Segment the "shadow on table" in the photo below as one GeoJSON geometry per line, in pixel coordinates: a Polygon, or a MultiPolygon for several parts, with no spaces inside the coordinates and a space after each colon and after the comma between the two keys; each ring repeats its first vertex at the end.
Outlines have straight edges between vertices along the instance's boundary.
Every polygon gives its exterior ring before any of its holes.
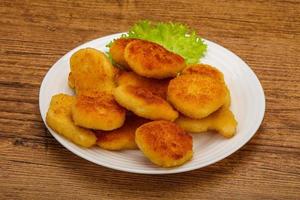
{"type": "Polygon", "coordinates": [[[93,192],[100,192],[104,190],[106,194],[118,191],[119,194],[123,194],[126,197],[134,194],[136,198],[148,195],[155,197],[168,197],[172,198],[170,190],[174,190],[175,194],[179,192],[183,195],[190,192],[197,192],[198,188],[206,189],[206,191],[212,191],[217,188],[217,186],[224,183],[224,181],[232,179],[238,175],[242,175],[248,172],[244,168],[254,152],[256,147],[250,143],[241,149],[225,159],[207,167],[187,172],[177,174],[159,175],[150,175],[136,174],[118,171],[103,167],[89,162],[74,155],[66,150],[66,152],[62,155],[55,158],[60,160],[58,162],[70,169],[70,173],[75,174],[77,179],[93,192]],[[66,156],[71,158],[73,166],[70,167],[70,161],[66,161],[66,156]]]}

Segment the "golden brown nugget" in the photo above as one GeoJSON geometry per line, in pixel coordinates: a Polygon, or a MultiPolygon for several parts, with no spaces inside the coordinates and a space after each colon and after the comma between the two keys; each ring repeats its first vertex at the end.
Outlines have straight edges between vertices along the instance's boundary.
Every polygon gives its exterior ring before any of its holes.
{"type": "Polygon", "coordinates": [[[160,45],[155,43],[143,40],[135,40],[126,45],[125,52],[124,56],[126,61],[131,69],[139,75],[151,78],[161,79],[171,77],[175,77],[185,66],[185,61],[181,56],[171,52],[166,49],[160,45]]]}
{"type": "Polygon", "coordinates": [[[59,134],[74,142],[74,143],[84,147],[88,147],[93,146],[96,142],[96,137],[94,133],[90,130],[76,126],[72,120],[71,111],[72,104],[75,102],[75,97],[64,94],[57,94],[52,97],[48,111],[46,117],[46,122],[49,127],[59,134]]]}
{"type": "Polygon", "coordinates": [[[88,75],[88,77],[93,76],[97,77],[101,76],[105,76],[109,78],[113,79],[116,73],[114,68],[104,53],[100,51],[93,48],[84,48],[86,49],[81,49],[76,52],[71,56],[70,60],[70,64],[71,70],[73,74],[75,77],[80,74],[84,75],[82,76],[88,75]]]}
{"type": "Polygon", "coordinates": [[[121,38],[120,38],[116,40],[112,43],[112,45],[109,50],[113,60],[115,62],[123,67],[127,69],[130,69],[124,57],[125,48],[129,42],[133,41],[138,39],[121,38]]]}
{"type": "Polygon", "coordinates": [[[144,88],[150,91],[155,95],[157,95],[165,99],[166,99],[167,91],[167,89],[170,79],[164,79],[162,80],[147,78],[140,76],[133,72],[129,72],[123,71],[117,78],[116,80],[118,85],[131,85],[144,88]]]}
{"type": "Polygon", "coordinates": [[[173,121],[178,117],[178,112],[174,110],[168,102],[162,98],[154,94],[148,90],[143,88],[130,85],[120,85],[115,89],[114,94],[115,100],[122,106],[139,116],[142,117],[153,120],[162,119],[173,121]]]}
{"type": "Polygon", "coordinates": [[[111,64],[104,53],[92,48],[86,48],[78,51],[73,54],[70,60],[71,70],[71,74],[70,81],[74,80],[74,84],[77,96],[73,107],[72,108],[72,116],[75,124],[82,127],[100,130],[112,130],[118,128],[123,125],[125,118],[125,109],[118,105],[113,98],[112,93],[113,90],[116,86],[114,79],[117,73],[116,69],[111,64]]]}
{"type": "MultiPolygon", "coordinates": [[[[206,64],[192,64],[194,65],[190,65],[183,70],[181,74],[194,74],[205,75],[215,79],[216,80],[223,82],[226,86],[223,73],[216,68],[210,65],[206,64]]],[[[226,87],[226,92],[227,90],[226,98],[225,102],[223,106],[228,107],[230,107],[231,101],[230,92],[227,86],[226,87]]]]}
{"type": "Polygon", "coordinates": [[[192,158],[193,152],[193,148],[192,137],[188,134],[181,128],[177,125],[175,123],[161,120],[162,121],[155,121],[144,124],[136,130],[136,135],[135,139],[137,144],[140,149],[149,160],[158,165],[164,167],[172,167],[184,164],[186,162],[192,158]]]}
{"type": "Polygon", "coordinates": [[[71,76],[71,81],[74,80],[74,84],[69,84],[75,86],[76,92],[81,91],[88,90],[112,92],[115,87],[114,79],[116,74],[116,71],[104,53],[95,49],[91,48],[87,48],[85,49],[81,49],[72,55],[70,61],[70,66],[72,75],[71,76]]]}
{"type": "Polygon", "coordinates": [[[233,136],[234,136],[235,132],[236,132],[237,122],[234,117],[233,113],[230,111],[228,107],[226,107],[222,106],[221,108],[210,115],[209,116],[202,119],[193,119],[188,117],[182,116],[176,119],[175,123],[176,123],[186,131],[188,132],[197,133],[205,132],[209,130],[214,130],[216,131],[225,137],[229,138],[233,136]]]}
{"type": "Polygon", "coordinates": [[[193,118],[199,119],[203,118],[207,116],[218,109],[225,103],[227,94],[225,85],[219,81],[216,80],[208,76],[204,76],[197,74],[188,74],[179,76],[171,80],[168,87],[168,94],[167,98],[178,111],[187,116],[193,118]]]}
{"type": "Polygon", "coordinates": [[[126,120],[123,126],[117,129],[110,131],[95,131],[96,135],[98,139],[97,141],[97,145],[104,149],[111,150],[119,150],[134,149],[138,149],[138,148],[135,141],[135,132],[138,127],[145,123],[149,121],[149,120],[144,119],[137,116],[128,116],[130,117],[126,117],[126,120]]]}
{"type": "Polygon", "coordinates": [[[77,95],[74,103],[72,109],[72,116],[75,124],[82,127],[99,130],[111,130],[116,129],[122,126],[125,120],[125,116],[126,112],[125,109],[118,105],[114,99],[112,95],[104,92],[85,92],[77,95]]]}

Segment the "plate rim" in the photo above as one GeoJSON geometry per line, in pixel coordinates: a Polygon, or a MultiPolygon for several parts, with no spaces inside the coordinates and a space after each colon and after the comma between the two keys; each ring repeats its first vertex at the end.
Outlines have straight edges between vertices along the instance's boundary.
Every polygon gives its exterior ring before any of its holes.
{"type": "Polygon", "coordinates": [[[173,174],[185,172],[194,170],[206,167],[224,159],[228,157],[241,148],[247,144],[256,133],[260,127],[263,121],[265,113],[266,101],[264,91],[262,86],[258,78],[254,72],[248,64],[239,56],[228,49],[219,44],[204,38],[202,38],[206,44],[210,43],[210,45],[216,45],[224,51],[237,58],[243,65],[242,67],[247,70],[248,74],[252,76],[251,79],[254,79],[257,85],[256,86],[257,91],[255,91],[259,93],[261,98],[259,104],[261,107],[260,111],[257,116],[258,117],[256,120],[257,122],[255,127],[251,127],[251,134],[239,144],[237,148],[232,148],[221,156],[211,160],[204,165],[200,166],[195,165],[190,167],[180,168],[167,168],[163,171],[155,171],[155,169],[151,170],[123,168],[123,167],[116,166],[94,160],[88,156],[85,155],[75,149],[71,146],[64,143],[65,138],[64,138],[58,134],[48,126],[43,115],[42,110],[41,98],[45,87],[45,83],[49,76],[50,72],[54,69],[53,67],[59,63],[64,59],[70,54],[78,49],[83,48],[85,46],[98,40],[104,40],[110,38],[117,38],[127,32],[117,33],[108,35],[91,40],[77,46],[66,53],[62,56],[49,68],[42,81],[40,86],[39,93],[39,110],[44,124],[53,137],[64,147],[76,155],[95,164],[112,169],[127,172],[141,174],[173,174]]]}

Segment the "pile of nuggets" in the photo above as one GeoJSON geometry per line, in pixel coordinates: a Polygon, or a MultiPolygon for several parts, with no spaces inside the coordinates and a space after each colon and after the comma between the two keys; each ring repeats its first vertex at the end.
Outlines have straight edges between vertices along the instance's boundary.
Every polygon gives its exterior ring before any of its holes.
{"type": "Polygon", "coordinates": [[[74,143],[84,147],[90,147],[96,144],[104,149],[111,150],[140,149],[149,160],[162,167],[172,167],[181,165],[191,159],[193,155],[193,144],[192,137],[187,133],[198,133],[213,130],[228,138],[235,134],[237,123],[230,109],[230,93],[225,83],[223,75],[219,70],[209,65],[201,64],[187,65],[182,57],[169,51],[157,44],[145,40],[120,38],[114,41],[110,49],[110,53],[116,65],[121,67],[114,67],[104,53],[92,48],[81,49],[73,54],[70,60],[70,73],[68,79],[68,84],[76,92],[75,96],[60,94],[53,96],[47,113],[46,120],[48,126],[74,143]]]}

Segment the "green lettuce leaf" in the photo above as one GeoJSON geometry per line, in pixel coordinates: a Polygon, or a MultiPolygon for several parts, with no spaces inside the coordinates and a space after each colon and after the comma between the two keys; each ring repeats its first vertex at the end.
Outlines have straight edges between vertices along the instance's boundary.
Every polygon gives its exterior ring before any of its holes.
{"type": "MultiPolygon", "coordinates": [[[[159,44],[163,46],[170,51],[171,51],[180,55],[185,59],[186,63],[191,64],[198,63],[201,57],[203,57],[207,49],[207,45],[203,41],[201,37],[197,35],[196,31],[183,24],[179,23],[167,22],[152,22],[147,20],[143,20],[138,22],[132,26],[127,34],[124,34],[120,37],[127,38],[135,38],[142,39],[154,42],[159,44]]],[[[111,44],[107,45],[110,46],[111,44]]]]}

